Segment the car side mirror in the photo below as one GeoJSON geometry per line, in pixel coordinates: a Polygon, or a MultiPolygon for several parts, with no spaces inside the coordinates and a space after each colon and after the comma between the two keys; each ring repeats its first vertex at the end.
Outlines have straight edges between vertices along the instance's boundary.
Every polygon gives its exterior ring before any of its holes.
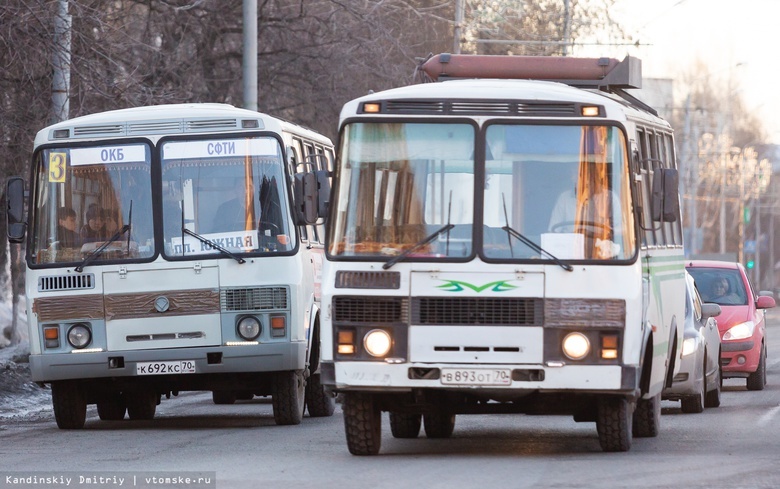
{"type": "Polygon", "coordinates": [[[702,316],[705,320],[712,317],[716,317],[720,315],[722,311],[720,305],[713,303],[703,303],[701,307],[702,316]]]}
{"type": "Polygon", "coordinates": [[[756,302],[756,309],[767,309],[776,307],[776,302],[774,298],[770,295],[760,295],[756,302]]]}

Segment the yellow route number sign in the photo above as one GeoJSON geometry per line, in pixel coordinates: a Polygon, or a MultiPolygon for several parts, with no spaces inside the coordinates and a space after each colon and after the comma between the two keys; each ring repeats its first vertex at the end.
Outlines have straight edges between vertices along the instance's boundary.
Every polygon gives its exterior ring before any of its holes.
{"type": "Polygon", "coordinates": [[[66,180],[66,153],[56,152],[51,152],[49,155],[49,163],[48,178],[50,183],[64,183],[66,180]]]}

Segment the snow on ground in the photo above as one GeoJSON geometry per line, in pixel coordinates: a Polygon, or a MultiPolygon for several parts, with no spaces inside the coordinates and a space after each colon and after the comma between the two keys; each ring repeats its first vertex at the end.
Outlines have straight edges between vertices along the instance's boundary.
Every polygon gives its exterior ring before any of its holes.
{"type": "MultiPolygon", "coordinates": [[[[16,420],[49,418],[53,415],[51,405],[50,389],[39,386],[31,381],[29,365],[29,347],[26,321],[24,299],[22,298],[19,304],[18,330],[21,342],[9,346],[7,342],[0,349],[0,423],[12,422],[16,420]]],[[[0,303],[0,332],[10,325],[12,315],[10,303],[0,303]]],[[[1,333],[0,338],[6,339],[1,333]]]]}

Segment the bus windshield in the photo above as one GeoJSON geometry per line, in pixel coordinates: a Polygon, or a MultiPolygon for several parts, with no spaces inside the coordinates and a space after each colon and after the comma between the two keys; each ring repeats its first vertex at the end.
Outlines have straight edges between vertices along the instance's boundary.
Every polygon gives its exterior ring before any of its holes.
{"type": "Polygon", "coordinates": [[[32,235],[32,262],[38,264],[81,262],[112,238],[113,242],[93,257],[93,262],[148,258],[154,255],[154,241],[152,221],[150,146],[142,143],[125,143],[96,146],[48,148],[37,152],[35,163],[35,181],[31,223],[32,235]]]}
{"type": "Polygon", "coordinates": [[[334,225],[330,226],[329,253],[335,256],[381,256],[390,258],[415,247],[409,257],[466,257],[472,254],[472,234],[474,214],[474,182],[475,128],[469,123],[353,123],[344,128],[340,153],[340,173],[334,225]],[[455,226],[424,246],[417,245],[426,238],[448,224],[455,226]]]}
{"type": "Polygon", "coordinates": [[[442,259],[467,258],[475,251],[488,260],[527,260],[556,258],[567,260],[625,260],[634,256],[636,243],[630,193],[626,144],[623,133],[616,127],[585,125],[555,125],[492,123],[485,128],[484,183],[475,181],[475,128],[469,123],[370,123],[350,123],[343,129],[334,225],[330,227],[329,252],[333,257],[370,256],[392,257],[407,252],[409,258],[442,259]],[[475,202],[475,189],[483,186],[482,202],[475,202]],[[481,231],[481,240],[473,235],[474,229],[481,231]]]}
{"type": "Polygon", "coordinates": [[[492,259],[515,259],[546,258],[508,234],[506,227],[511,228],[539,245],[547,252],[561,259],[618,260],[631,258],[636,250],[625,141],[622,133],[617,127],[566,125],[526,125],[501,123],[489,125],[486,131],[486,177],[483,208],[484,238],[484,257],[492,259]]]}
{"type": "Polygon", "coordinates": [[[255,137],[250,138],[191,140],[169,140],[162,144],[163,227],[166,257],[186,257],[205,254],[221,258],[219,247],[235,253],[285,252],[293,249],[295,236],[287,202],[281,148],[276,139],[271,137],[255,137]]]}

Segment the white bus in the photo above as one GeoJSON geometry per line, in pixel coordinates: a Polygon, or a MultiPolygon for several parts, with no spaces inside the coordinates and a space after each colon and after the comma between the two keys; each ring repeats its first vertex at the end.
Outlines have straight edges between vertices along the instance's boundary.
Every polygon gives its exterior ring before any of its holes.
{"type": "Polygon", "coordinates": [[[342,395],[348,451],[358,455],[377,454],[381,445],[381,413],[387,410],[394,437],[417,438],[422,424],[428,438],[450,437],[458,414],[491,413],[566,414],[578,421],[594,422],[604,451],[629,451],[633,436],[656,436],[659,428],[661,392],[680,367],[685,289],[677,175],[671,126],[625,90],[641,84],[640,60],[506,57],[439,55],[427,61],[421,70],[436,81],[371,94],[347,103],[341,112],[339,145],[323,267],[322,381],[342,395]]]}
{"type": "Polygon", "coordinates": [[[228,404],[257,395],[271,396],[276,424],[299,424],[307,406],[310,416],[331,416],[335,401],[321,386],[319,375],[319,286],[322,258],[322,219],[317,219],[316,189],[296,171],[327,172],[334,158],[331,140],[314,132],[267,115],[222,104],[184,104],[118,110],[76,118],[47,127],[37,134],[33,151],[27,220],[23,213],[24,180],[18,177],[9,180],[9,238],[18,243],[26,237],[26,283],[32,379],[42,385],[50,384],[57,425],[65,430],[84,427],[87,404],[95,404],[102,420],[153,419],[161,397],[192,390],[212,391],[215,404],[228,404]]]}

